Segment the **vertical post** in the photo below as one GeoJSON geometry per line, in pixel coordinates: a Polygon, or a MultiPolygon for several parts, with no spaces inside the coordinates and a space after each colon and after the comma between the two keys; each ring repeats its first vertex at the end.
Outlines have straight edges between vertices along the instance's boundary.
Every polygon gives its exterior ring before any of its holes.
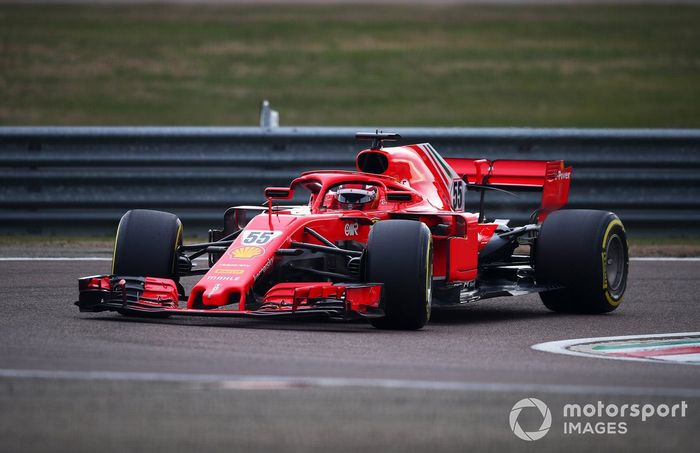
{"type": "Polygon", "coordinates": [[[266,99],[261,102],[260,117],[260,128],[274,128],[279,127],[279,112],[275,110],[271,109],[270,102],[266,99]]]}

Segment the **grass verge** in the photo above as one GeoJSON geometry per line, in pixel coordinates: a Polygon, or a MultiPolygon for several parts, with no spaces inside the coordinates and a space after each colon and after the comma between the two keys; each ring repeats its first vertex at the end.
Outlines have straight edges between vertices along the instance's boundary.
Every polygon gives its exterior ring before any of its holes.
{"type": "Polygon", "coordinates": [[[700,6],[618,5],[488,6],[484,5],[384,6],[126,5],[0,5],[0,125],[255,125],[260,99],[269,98],[281,113],[282,124],[313,125],[624,127],[700,127],[700,6]]]}

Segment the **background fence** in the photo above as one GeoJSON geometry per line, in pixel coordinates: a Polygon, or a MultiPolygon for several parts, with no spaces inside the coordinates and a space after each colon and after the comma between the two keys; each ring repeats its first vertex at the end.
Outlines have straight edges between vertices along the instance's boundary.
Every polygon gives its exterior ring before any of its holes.
{"type": "MultiPolygon", "coordinates": [[[[353,169],[355,154],[369,144],[354,140],[354,132],[371,128],[178,128],[148,127],[66,128],[0,127],[0,233],[112,233],[121,214],[131,208],[148,208],[172,211],[182,218],[186,232],[204,234],[208,227],[220,225],[224,208],[238,204],[262,204],[262,189],[269,185],[286,185],[301,172],[321,168],[353,169]]],[[[445,157],[472,157],[522,159],[563,159],[574,168],[569,208],[613,209],[620,216],[632,234],[700,234],[700,130],[676,130],[389,128],[404,135],[403,144],[429,142],[445,157]]],[[[494,193],[487,193],[487,217],[510,218],[522,222],[537,205],[537,195],[528,194],[516,199],[494,193]]],[[[471,203],[476,211],[477,194],[472,194],[471,203]]]]}

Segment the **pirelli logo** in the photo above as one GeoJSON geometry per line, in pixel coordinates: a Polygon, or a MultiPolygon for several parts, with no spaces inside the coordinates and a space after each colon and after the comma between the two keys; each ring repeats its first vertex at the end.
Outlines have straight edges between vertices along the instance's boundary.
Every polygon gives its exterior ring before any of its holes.
{"type": "Polygon", "coordinates": [[[244,273],[246,271],[243,269],[234,269],[218,268],[214,270],[215,275],[216,274],[236,275],[240,275],[244,273]]]}

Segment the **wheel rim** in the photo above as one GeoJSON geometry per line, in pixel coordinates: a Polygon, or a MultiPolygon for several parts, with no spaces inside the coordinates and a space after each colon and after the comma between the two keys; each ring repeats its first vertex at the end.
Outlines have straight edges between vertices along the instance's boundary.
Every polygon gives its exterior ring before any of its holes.
{"type": "Polygon", "coordinates": [[[625,265],[624,250],[621,238],[615,234],[611,235],[606,246],[606,272],[608,284],[608,288],[611,293],[615,293],[620,290],[624,281],[624,269],[625,265]]]}

